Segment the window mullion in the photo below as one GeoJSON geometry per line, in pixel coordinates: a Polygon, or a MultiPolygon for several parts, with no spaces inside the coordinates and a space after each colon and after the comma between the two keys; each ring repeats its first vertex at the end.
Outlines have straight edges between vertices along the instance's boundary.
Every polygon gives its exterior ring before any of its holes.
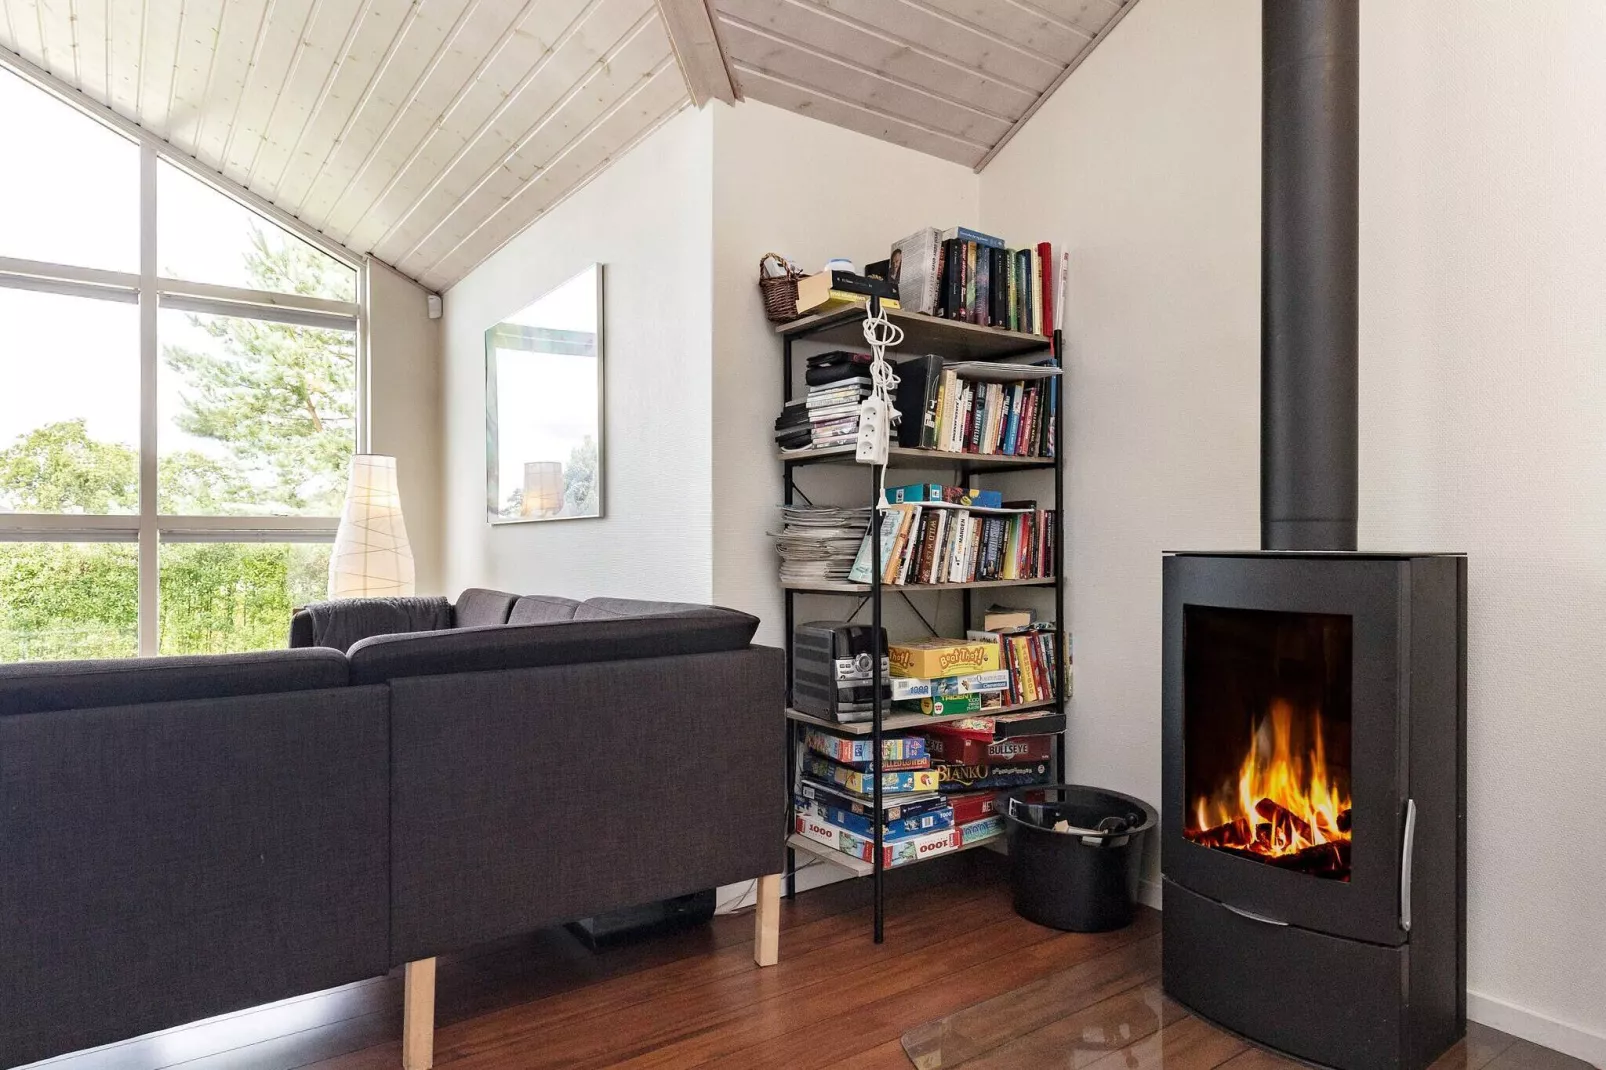
{"type": "Polygon", "coordinates": [[[140,267],[139,300],[140,323],[139,562],[139,654],[154,655],[159,652],[159,553],[157,519],[158,347],[157,224],[157,152],[151,144],[142,142],[140,154],[140,267]]]}

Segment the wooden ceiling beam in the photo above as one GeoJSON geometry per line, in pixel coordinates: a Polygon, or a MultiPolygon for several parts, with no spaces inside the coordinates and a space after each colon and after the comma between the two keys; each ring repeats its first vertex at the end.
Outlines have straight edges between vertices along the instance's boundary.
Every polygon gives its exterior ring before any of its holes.
{"type": "Polygon", "coordinates": [[[656,0],[678,63],[694,105],[700,108],[710,99],[720,100],[727,104],[733,104],[742,99],[718,35],[716,21],[704,0],[656,0]]]}

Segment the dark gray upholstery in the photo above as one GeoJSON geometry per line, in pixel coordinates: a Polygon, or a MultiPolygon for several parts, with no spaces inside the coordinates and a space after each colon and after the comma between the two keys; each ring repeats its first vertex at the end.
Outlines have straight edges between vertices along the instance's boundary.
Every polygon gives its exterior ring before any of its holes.
{"type": "Polygon", "coordinates": [[[573,618],[579,620],[610,619],[689,614],[703,614],[722,609],[704,604],[657,601],[610,597],[599,597],[585,600],[577,609],[573,618]]]}
{"type": "MultiPolygon", "coordinates": [[[[588,603],[467,590],[450,621],[486,623],[359,639],[346,654],[322,646],[242,655],[0,665],[0,1066],[10,1066],[384,973],[391,965],[550,924],[780,871],[784,849],[783,654],[750,645],[757,618],[720,608],[600,598],[588,603]]],[[[398,624],[418,624],[414,606],[376,608],[337,601],[321,628],[365,629],[394,608],[398,624]]],[[[312,614],[292,635],[314,638],[312,614]]]]}
{"type": "Polygon", "coordinates": [[[529,624],[567,621],[573,619],[580,602],[570,599],[554,596],[529,595],[519,597],[511,610],[507,624],[529,624]]]}
{"type": "Polygon", "coordinates": [[[455,602],[453,618],[449,627],[477,627],[506,624],[518,596],[504,592],[474,588],[463,590],[455,602]]]}
{"type": "Polygon", "coordinates": [[[319,689],[344,686],[348,680],[347,660],[338,652],[316,648],[239,654],[0,664],[0,716],[33,712],[319,689]]]}
{"type": "Polygon", "coordinates": [[[733,610],[704,607],[702,611],[657,617],[635,617],[468,629],[371,638],[354,645],[348,653],[353,683],[374,683],[403,677],[538,667],[742,649],[749,644],[759,622],[757,618],[733,610]]]}
{"type": "Polygon", "coordinates": [[[404,678],[392,680],[392,961],[399,963],[554,923],[776,872],[783,867],[784,784],[783,655],[776,649],[754,647],[728,652],[469,674],[404,678]]]}
{"type": "Polygon", "coordinates": [[[454,622],[453,605],[443,597],[421,597],[351,598],[312,603],[297,611],[292,618],[290,647],[316,646],[345,651],[357,641],[376,635],[409,633],[450,628],[454,622]]]}
{"type": "Polygon", "coordinates": [[[342,688],[295,693],[21,714],[0,720],[0,1065],[10,1066],[384,973],[388,966],[388,714],[385,688],[342,688]]]}

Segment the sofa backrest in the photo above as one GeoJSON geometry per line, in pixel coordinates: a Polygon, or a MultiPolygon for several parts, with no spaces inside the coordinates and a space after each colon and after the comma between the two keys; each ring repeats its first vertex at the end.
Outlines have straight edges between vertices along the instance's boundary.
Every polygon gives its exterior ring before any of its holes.
{"type": "Polygon", "coordinates": [[[699,613],[719,608],[701,604],[644,600],[610,597],[590,598],[579,604],[573,616],[575,620],[613,619],[642,617],[653,617],[699,613]]]}
{"type": "MultiPolygon", "coordinates": [[[[61,703],[79,686],[76,706],[0,717],[0,1066],[12,1066],[382,974],[388,967],[390,746],[388,688],[346,686],[343,654],[316,649],[272,660],[210,657],[235,673],[198,674],[191,659],[145,659],[137,672],[57,673],[55,691],[10,692],[10,710],[61,703]],[[181,695],[252,690],[283,692],[196,698],[181,695]],[[104,702],[107,687],[114,688],[134,705],[104,702]]],[[[96,670],[136,664],[101,662],[96,670]]]]}
{"type": "Polygon", "coordinates": [[[510,624],[529,624],[559,622],[574,619],[577,609],[582,605],[578,601],[556,596],[528,595],[519,597],[513,607],[507,621],[510,624]]]}
{"type": "Polygon", "coordinates": [[[0,664],[0,716],[29,713],[313,690],[340,687],[349,683],[348,661],[340,652],[322,647],[223,655],[178,656],[0,664]]]}
{"type": "Polygon", "coordinates": [[[518,596],[504,592],[470,587],[462,592],[454,604],[451,626],[459,628],[488,626],[505,624],[514,605],[518,600],[518,596]]]}
{"type": "Polygon", "coordinates": [[[738,650],[750,644],[759,622],[751,615],[718,607],[702,606],[656,616],[617,617],[449,630],[406,635],[376,636],[355,644],[348,653],[352,683],[365,684],[406,677],[488,671],[738,650]]]}

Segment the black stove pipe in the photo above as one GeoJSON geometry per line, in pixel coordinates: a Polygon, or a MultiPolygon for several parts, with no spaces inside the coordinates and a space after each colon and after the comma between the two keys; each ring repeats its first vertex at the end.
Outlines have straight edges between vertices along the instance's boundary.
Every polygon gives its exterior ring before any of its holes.
{"type": "Polygon", "coordinates": [[[1355,550],[1358,497],[1358,323],[1358,3],[1354,0],[1263,0],[1262,374],[1261,511],[1263,550],[1355,550]]]}

